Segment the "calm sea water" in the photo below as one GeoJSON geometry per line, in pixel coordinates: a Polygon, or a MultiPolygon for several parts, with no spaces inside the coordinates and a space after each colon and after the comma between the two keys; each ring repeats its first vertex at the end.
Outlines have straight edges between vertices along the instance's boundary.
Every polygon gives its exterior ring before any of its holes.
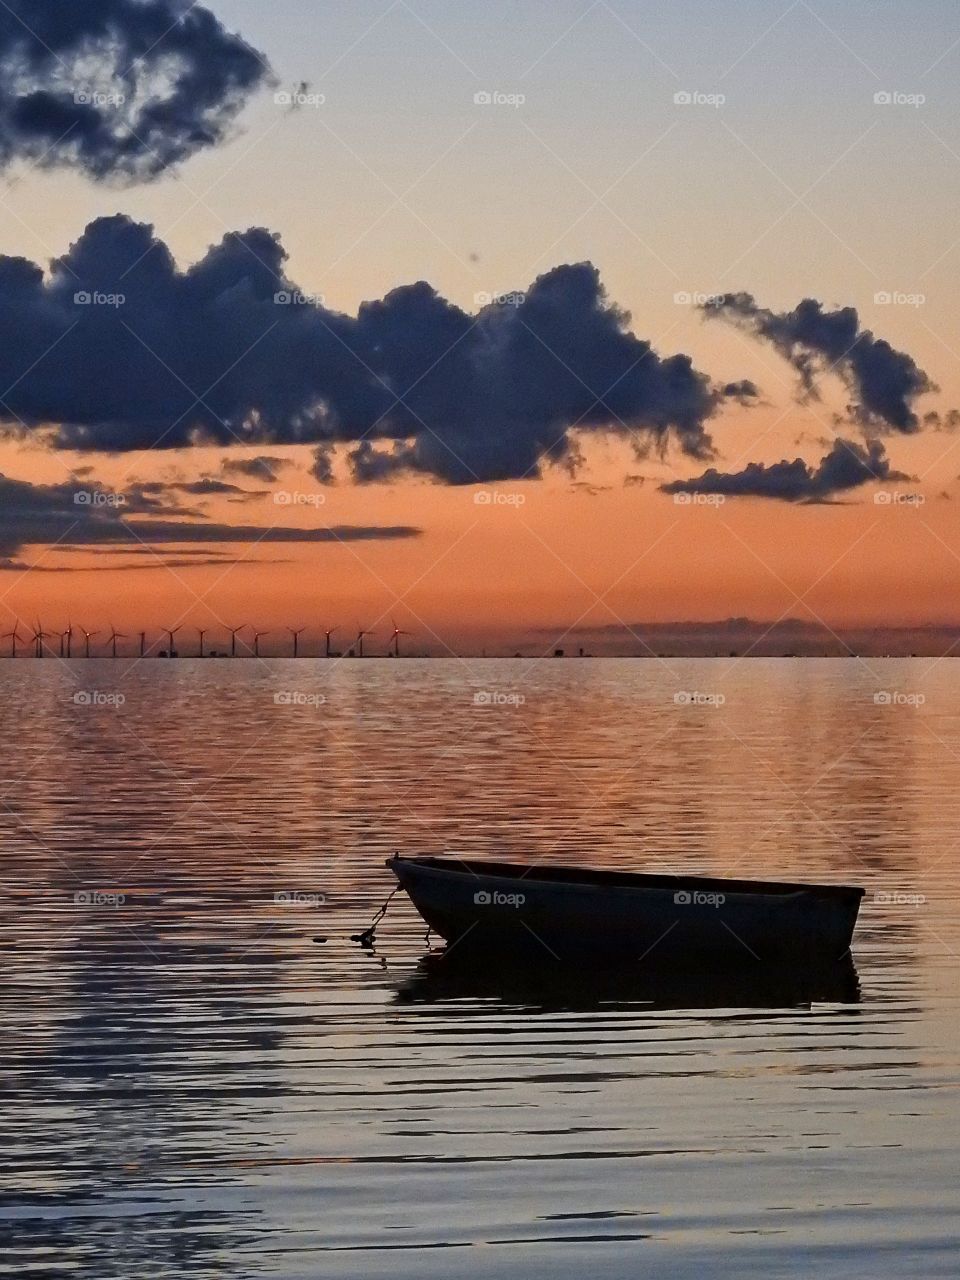
{"type": "Polygon", "coordinates": [[[960,924],[960,663],[948,661],[655,661],[23,662],[0,667],[3,1094],[0,1104],[0,1271],[26,1276],[135,1277],[603,1277],[956,1276],[960,1237],[957,1185],[960,924]],[[758,983],[727,991],[712,980],[611,990],[585,976],[544,987],[427,959],[422,926],[405,899],[393,900],[371,955],[350,941],[393,887],[383,858],[395,851],[504,853],[605,865],[862,883],[867,889],[854,949],[859,987],[803,1002],[758,983]]]}

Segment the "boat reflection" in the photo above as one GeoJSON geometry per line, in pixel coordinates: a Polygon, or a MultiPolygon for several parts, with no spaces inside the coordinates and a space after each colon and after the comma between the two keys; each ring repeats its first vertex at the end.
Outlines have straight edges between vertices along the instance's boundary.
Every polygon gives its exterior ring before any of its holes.
{"type": "Polygon", "coordinates": [[[405,1004],[442,1004],[460,1001],[481,1001],[523,1008],[530,1012],[587,1011],[637,1007],[661,1010],[738,1009],[798,1009],[821,1003],[858,1004],[860,999],[860,985],[856,968],[849,954],[839,961],[813,966],[808,963],[771,965],[752,962],[715,966],[700,971],[650,964],[571,969],[554,962],[519,966],[480,961],[475,957],[452,952],[436,952],[422,958],[415,971],[396,986],[396,1001],[405,1004]]]}

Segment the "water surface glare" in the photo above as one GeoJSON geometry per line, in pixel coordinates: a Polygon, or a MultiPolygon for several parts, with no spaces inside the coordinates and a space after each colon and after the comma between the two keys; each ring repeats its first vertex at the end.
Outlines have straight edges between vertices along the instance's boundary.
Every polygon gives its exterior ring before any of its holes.
{"type": "Polygon", "coordinates": [[[960,1230],[957,1189],[960,774],[960,663],[953,661],[271,661],[3,662],[0,919],[4,1102],[0,1102],[0,1274],[131,1280],[140,1277],[527,1277],[538,1280],[656,1277],[956,1277],[960,1230]],[[396,850],[500,855],[638,869],[855,883],[866,887],[849,987],[803,995],[765,975],[732,986],[710,972],[684,981],[499,974],[428,955],[423,926],[405,898],[394,898],[371,954],[351,942],[393,887],[383,859],[396,850]]]}

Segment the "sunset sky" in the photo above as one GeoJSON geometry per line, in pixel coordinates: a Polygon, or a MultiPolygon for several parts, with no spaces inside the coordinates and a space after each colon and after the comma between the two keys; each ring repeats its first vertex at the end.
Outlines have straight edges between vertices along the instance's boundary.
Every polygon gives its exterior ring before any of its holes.
{"type": "Polygon", "coordinates": [[[318,0],[211,0],[171,27],[186,5],[126,2],[117,21],[154,9],[156,28],[132,33],[134,105],[107,102],[124,81],[97,32],[57,33],[0,18],[0,41],[21,67],[0,95],[0,404],[7,432],[0,444],[0,621],[152,630],[179,623],[221,629],[227,624],[371,627],[383,649],[394,618],[418,651],[599,646],[599,628],[735,617],[820,620],[832,628],[960,624],[960,299],[956,285],[960,260],[960,9],[948,0],[685,1],[660,7],[614,0],[359,0],[349,5],[318,0]],[[164,96],[195,55],[198,69],[171,111],[131,116],[164,96]],[[421,280],[423,289],[357,311],[421,280]]]}

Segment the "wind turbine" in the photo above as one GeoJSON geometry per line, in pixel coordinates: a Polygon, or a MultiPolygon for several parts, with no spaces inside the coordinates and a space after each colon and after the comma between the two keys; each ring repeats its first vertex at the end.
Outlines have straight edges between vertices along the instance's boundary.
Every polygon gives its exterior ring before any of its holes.
{"type": "Polygon", "coordinates": [[[174,646],[174,637],[183,626],[178,626],[171,629],[164,629],[168,637],[168,646],[167,653],[168,657],[172,658],[177,656],[174,646]]]}
{"type": "Polygon", "coordinates": [[[118,633],[115,628],[111,626],[111,634],[108,641],[112,647],[112,658],[117,659],[117,640],[121,638],[128,638],[124,633],[118,633]]]}
{"type": "Polygon", "coordinates": [[[18,639],[20,639],[19,626],[19,621],[18,619],[12,631],[3,635],[4,639],[11,638],[11,651],[9,657],[16,658],[16,647],[18,639]]]}
{"type": "Polygon", "coordinates": [[[231,642],[230,657],[236,657],[236,638],[239,633],[244,630],[247,629],[249,624],[242,624],[241,626],[228,628],[231,638],[231,642]]]}
{"type": "Polygon", "coordinates": [[[72,644],[73,630],[72,623],[68,621],[68,626],[66,630],[60,634],[60,657],[72,658],[72,644]]]}
{"type": "Polygon", "coordinates": [[[202,658],[205,656],[204,649],[204,644],[205,636],[207,633],[207,629],[197,628],[199,639],[199,657],[202,658]]]}
{"type": "Polygon", "coordinates": [[[271,633],[268,631],[254,631],[254,656],[259,657],[259,641],[261,637],[271,633]]]}
{"type": "Polygon", "coordinates": [[[146,649],[146,632],[142,630],[139,634],[139,655],[142,659],[145,655],[146,649]]]}
{"type": "Polygon", "coordinates": [[[400,658],[400,636],[409,636],[409,633],[398,628],[395,621],[393,621],[393,631],[391,637],[391,642],[394,647],[393,657],[400,658]]]}
{"type": "Polygon", "coordinates": [[[87,631],[83,628],[79,628],[84,636],[84,655],[88,660],[90,657],[90,639],[100,633],[97,631],[87,631]]]}
{"type": "Polygon", "coordinates": [[[299,638],[300,636],[306,628],[302,627],[298,629],[288,627],[287,629],[290,633],[293,639],[293,657],[298,659],[299,653],[299,638]]]}
{"type": "Polygon", "coordinates": [[[363,651],[363,641],[365,636],[374,634],[373,632],[358,628],[357,645],[357,649],[358,657],[362,658],[364,656],[363,651]]]}
{"type": "Polygon", "coordinates": [[[331,648],[330,641],[332,636],[338,628],[332,628],[330,629],[326,629],[324,633],[325,637],[325,656],[330,659],[331,656],[331,648]]]}
{"type": "Polygon", "coordinates": [[[40,620],[38,619],[34,634],[32,638],[35,642],[35,656],[42,659],[45,655],[43,649],[43,640],[52,634],[43,632],[40,620]]]}

